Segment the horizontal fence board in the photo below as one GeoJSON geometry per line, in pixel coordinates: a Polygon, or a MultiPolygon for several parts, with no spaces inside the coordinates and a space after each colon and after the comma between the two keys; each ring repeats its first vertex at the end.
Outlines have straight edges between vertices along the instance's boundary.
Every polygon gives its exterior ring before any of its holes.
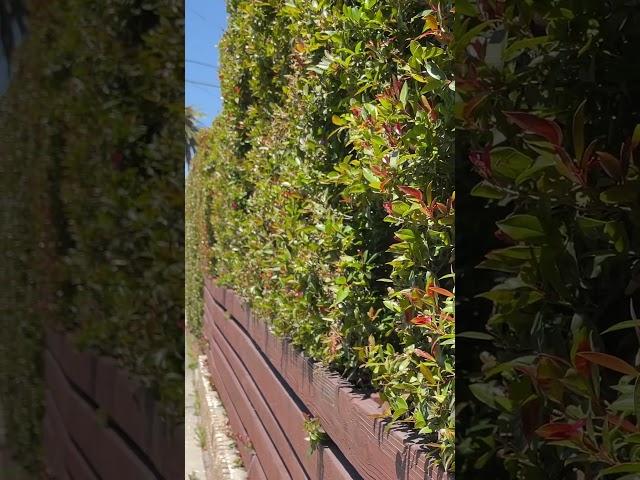
{"type": "Polygon", "coordinates": [[[221,305],[225,305],[225,295],[226,289],[218,286],[214,282],[210,282],[207,290],[213,297],[216,302],[221,305]]]}
{"type": "MultiPolygon", "coordinates": [[[[364,478],[375,480],[420,480],[431,479],[438,480],[453,479],[439,467],[430,464],[429,451],[412,438],[411,434],[395,428],[385,433],[386,422],[372,416],[381,413],[382,409],[373,399],[364,397],[353,391],[351,386],[338,375],[331,373],[319,364],[314,364],[286,341],[275,336],[269,329],[268,325],[252,317],[246,305],[230,289],[224,292],[224,306],[249,335],[286,380],[288,384],[314,415],[320,419],[324,428],[346,457],[364,478]]],[[[214,285],[211,279],[206,279],[205,288],[212,289],[214,285]]]]}
{"type": "Polygon", "coordinates": [[[54,400],[51,391],[45,389],[45,404],[46,410],[43,428],[43,441],[45,449],[45,460],[52,474],[66,476],[65,457],[67,448],[69,448],[70,441],[54,400]]]}
{"type": "Polygon", "coordinates": [[[115,388],[119,368],[117,363],[114,359],[102,357],[98,359],[96,370],[97,379],[95,387],[95,401],[107,412],[114,412],[115,408],[115,399],[117,392],[115,388]]]}
{"type": "MultiPolygon", "coordinates": [[[[179,478],[184,474],[184,457],[181,453],[184,447],[184,426],[171,427],[160,417],[155,400],[151,397],[150,393],[120,368],[115,360],[89,352],[79,352],[68,337],[50,330],[46,332],[45,367],[45,382],[67,428],[72,446],[82,448],[84,456],[92,468],[103,478],[142,479],[168,479],[179,478]],[[98,415],[97,408],[103,412],[98,415]]],[[[74,455],[65,458],[66,468],[79,471],[80,465],[74,455]]]]}
{"type": "Polygon", "coordinates": [[[309,455],[308,448],[307,433],[304,428],[305,414],[288,391],[274,372],[271,365],[261,354],[251,340],[236,322],[225,317],[222,307],[216,303],[215,299],[205,290],[208,299],[205,303],[206,313],[205,317],[206,331],[211,331],[211,322],[219,329],[225,340],[231,344],[236,351],[242,352],[241,360],[247,369],[250,375],[261,388],[265,403],[270,406],[279,425],[286,434],[297,457],[304,466],[307,473],[314,480],[345,480],[361,478],[350,465],[345,466],[338,458],[339,452],[335,446],[326,447],[322,446],[309,455]]]}
{"type": "Polygon", "coordinates": [[[207,358],[209,370],[216,391],[225,407],[230,426],[235,435],[236,445],[245,466],[249,465],[254,461],[255,453],[248,443],[249,436],[244,425],[247,419],[242,420],[230,395],[215,364],[216,361],[211,349],[207,353],[207,358]]]}
{"type": "MultiPolygon", "coordinates": [[[[112,410],[108,412],[114,421],[134,442],[146,455],[151,449],[151,444],[154,413],[155,406],[150,393],[142,387],[135,384],[123,370],[117,369],[113,387],[115,392],[112,410]]],[[[98,382],[103,384],[104,377],[97,377],[98,382]]]]}
{"type": "Polygon", "coordinates": [[[54,401],[56,405],[66,405],[60,415],[74,445],[81,450],[84,456],[101,478],[117,478],[125,480],[149,480],[157,478],[114,431],[103,424],[95,409],[73,390],[56,361],[49,352],[45,352],[46,376],[47,384],[51,386],[54,401]]]}
{"type": "Polygon", "coordinates": [[[61,455],[60,462],[55,465],[55,472],[68,470],[71,477],[75,479],[98,480],[97,476],[93,472],[79,451],[71,441],[52,394],[48,389],[45,393],[46,416],[45,425],[50,421],[51,423],[50,429],[51,439],[45,434],[45,449],[48,451],[57,452],[61,455]]]}
{"type": "Polygon", "coordinates": [[[96,477],[85,460],[81,455],[78,449],[72,445],[67,450],[65,460],[69,473],[73,479],[94,480],[98,480],[98,477],[96,477]]]}
{"type": "Polygon", "coordinates": [[[220,372],[221,379],[233,400],[237,410],[243,419],[248,420],[244,423],[257,457],[268,479],[287,479],[291,477],[273,442],[250,402],[240,383],[218,344],[214,339],[209,339],[209,347],[214,354],[213,358],[218,360],[213,368],[220,372]]]}
{"type": "Polygon", "coordinates": [[[185,469],[185,456],[180,452],[184,452],[184,441],[185,435],[184,424],[177,426],[170,425],[162,418],[158,415],[154,415],[152,421],[152,435],[149,456],[152,462],[161,473],[165,480],[169,480],[181,477],[185,469]]]}
{"type": "Polygon", "coordinates": [[[59,333],[50,330],[46,332],[47,346],[50,352],[67,378],[80,390],[89,397],[93,398],[95,389],[95,379],[96,357],[87,352],[78,352],[69,340],[59,333]]]}
{"type": "MultiPolygon", "coordinates": [[[[217,326],[213,325],[211,329],[211,340],[215,341],[225,357],[226,361],[233,371],[244,393],[258,416],[259,421],[263,425],[280,457],[285,464],[290,476],[297,479],[308,479],[309,477],[287,438],[287,433],[291,436],[291,432],[287,432],[280,426],[271,410],[270,403],[263,395],[276,385],[262,384],[262,389],[258,387],[235,350],[231,346],[217,326]]],[[[242,353],[245,357],[250,352],[246,351],[242,353]]]]}
{"type": "Polygon", "coordinates": [[[256,456],[249,467],[247,475],[248,480],[268,480],[256,456]]]}

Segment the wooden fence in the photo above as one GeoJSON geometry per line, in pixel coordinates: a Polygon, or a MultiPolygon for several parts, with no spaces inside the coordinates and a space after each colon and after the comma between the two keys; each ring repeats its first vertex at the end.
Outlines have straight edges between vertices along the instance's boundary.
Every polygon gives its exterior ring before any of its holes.
{"type": "Polygon", "coordinates": [[[52,332],[47,332],[44,358],[45,372],[45,386],[44,452],[47,468],[56,480],[142,480],[151,479],[170,480],[181,479],[184,474],[184,428],[169,428],[161,418],[155,402],[147,391],[127,375],[113,360],[90,353],[77,351],[65,336],[52,332]]]}
{"type": "Polygon", "coordinates": [[[218,287],[212,279],[206,279],[204,291],[205,302],[204,331],[209,344],[208,357],[213,381],[228,413],[230,424],[236,435],[241,455],[249,472],[249,479],[313,479],[335,480],[352,479],[383,480],[450,480],[454,478],[431,464],[432,453],[421,444],[409,432],[396,429],[385,431],[385,422],[376,416],[382,412],[381,406],[374,400],[358,394],[339,376],[312,362],[287,342],[272,334],[267,324],[253,317],[246,304],[232,291],[218,287]],[[318,418],[331,440],[328,445],[309,455],[304,424],[305,416],[310,414],[318,418]]]}

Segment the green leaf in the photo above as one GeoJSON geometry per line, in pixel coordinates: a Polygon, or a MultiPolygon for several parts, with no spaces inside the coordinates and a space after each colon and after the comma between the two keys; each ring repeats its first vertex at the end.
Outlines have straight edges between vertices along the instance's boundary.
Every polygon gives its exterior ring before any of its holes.
{"type": "Polygon", "coordinates": [[[461,54],[467,48],[469,43],[476,37],[478,36],[486,29],[490,26],[498,22],[490,19],[490,21],[486,21],[476,26],[469,30],[457,39],[453,47],[454,55],[457,56],[461,54]]]}
{"type": "Polygon", "coordinates": [[[634,150],[640,145],[640,124],[637,124],[635,128],[632,137],[631,147],[633,151],[634,150]]]}
{"type": "Polygon", "coordinates": [[[549,37],[547,36],[524,38],[513,42],[509,47],[504,50],[503,56],[505,61],[507,62],[511,60],[521,53],[521,51],[528,49],[534,48],[549,42],[549,37]]]}
{"type": "Polygon", "coordinates": [[[519,306],[523,307],[537,302],[544,298],[544,294],[536,290],[522,288],[518,289],[504,288],[495,288],[491,290],[477,295],[477,297],[488,299],[495,303],[502,304],[512,304],[516,301],[519,306]]]}
{"type": "Polygon", "coordinates": [[[455,4],[456,14],[459,15],[463,15],[473,17],[477,14],[476,10],[470,0],[456,0],[455,4]]]}
{"type": "Polygon", "coordinates": [[[500,407],[504,410],[511,411],[513,407],[511,401],[491,384],[481,383],[470,384],[469,387],[473,395],[479,400],[492,408],[497,409],[500,407]]]}
{"type": "Polygon", "coordinates": [[[402,311],[400,307],[396,302],[389,300],[384,300],[383,303],[388,309],[394,312],[399,313],[402,311]]]}
{"type": "Polygon", "coordinates": [[[510,179],[515,179],[525,171],[532,165],[533,161],[532,159],[513,148],[509,147],[501,147],[491,150],[491,168],[494,173],[510,179]]]}
{"type": "Polygon", "coordinates": [[[415,240],[416,238],[416,234],[413,230],[409,229],[401,229],[396,232],[395,235],[397,237],[401,240],[404,241],[415,240]]]}
{"type": "Polygon", "coordinates": [[[634,389],[634,413],[637,419],[640,419],[640,377],[638,377],[635,384],[634,389]]]}
{"type": "Polygon", "coordinates": [[[401,90],[400,95],[400,100],[404,108],[405,107],[406,109],[409,88],[408,87],[408,81],[405,81],[401,90]]]}
{"type": "Polygon", "coordinates": [[[426,422],[422,413],[420,410],[416,410],[414,413],[415,428],[420,429],[426,427],[426,422]]]}
{"type": "Polygon", "coordinates": [[[347,124],[348,122],[342,118],[337,115],[333,115],[332,118],[332,123],[338,126],[343,126],[347,124]]]}
{"type": "Polygon", "coordinates": [[[408,411],[408,405],[405,399],[401,397],[397,397],[393,402],[394,410],[392,419],[395,420],[408,411]]]}
{"type": "Polygon", "coordinates": [[[347,287],[342,287],[337,291],[336,296],[335,304],[341,303],[342,302],[348,297],[350,293],[350,289],[347,287]]]}
{"type": "Polygon", "coordinates": [[[582,216],[578,216],[576,220],[579,226],[583,230],[588,230],[597,228],[601,228],[605,226],[607,222],[605,221],[591,218],[582,216]]]}
{"type": "Polygon", "coordinates": [[[574,12],[570,9],[564,8],[560,8],[560,11],[564,18],[571,20],[575,18],[575,16],[574,12]]]}
{"type": "Polygon", "coordinates": [[[574,115],[573,122],[573,139],[575,158],[581,159],[583,155],[585,146],[585,134],[584,130],[585,124],[585,118],[584,113],[585,109],[586,101],[585,99],[579,106],[576,111],[574,115]]]}
{"type": "Polygon", "coordinates": [[[599,472],[599,475],[604,475],[624,473],[640,473],[640,462],[636,462],[634,463],[625,463],[604,469],[599,472]]]}
{"type": "Polygon", "coordinates": [[[443,80],[447,77],[446,76],[436,65],[431,63],[427,63],[425,66],[425,69],[429,75],[431,77],[437,80],[443,80]]]}
{"type": "Polygon", "coordinates": [[[472,393],[476,398],[490,407],[495,409],[496,407],[494,388],[492,385],[483,383],[470,384],[469,388],[472,393]]]}
{"type": "Polygon", "coordinates": [[[479,264],[477,268],[482,268],[510,272],[520,272],[523,266],[531,261],[533,255],[539,256],[540,247],[522,246],[515,246],[491,251],[486,254],[486,260],[479,264]]]}
{"type": "Polygon", "coordinates": [[[608,410],[625,414],[629,414],[634,411],[635,406],[634,403],[634,399],[631,393],[634,393],[630,391],[630,393],[622,395],[608,406],[608,410]]]}
{"type": "Polygon", "coordinates": [[[505,192],[491,183],[485,180],[475,186],[470,192],[471,196],[483,198],[494,199],[502,199],[506,196],[505,192]]]}
{"type": "Polygon", "coordinates": [[[537,173],[547,168],[552,167],[556,165],[556,160],[553,155],[542,155],[537,158],[531,166],[520,174],[516,179],[516,184],[519,185],[535,175],[537,173]]]}
{"type": "Polygon", "coordinates": [[[467,332],[456,333],[456,338],[463,338],[480,340],[484,340],[493,341],[495,338],[491,335],[486,333],[474,331],[465,331],[467,332]]]}
{"type": "Polygon", "coordinates": [[[640,328],[640,320],[629,320],[625,321],[615,324],[601,333],[604,334],[625,329],[636,328],[640,328]]]}
{"type": "Polygon", "coordinates": [[[624,224],[618,221],[610,221],[605,226],[604,231],[610,238],[613,243],[615,248],[617,252],[621,253],[625,251],[627,247],[627,236],[624,224]]]}
{"type": "Polygon", "coordinates": [[[381,183],[379,179],[372,171],[367,168],[362,168],[363,174],[365,178],[369,183],[370,186],[375,189],[379,189],[381,185],[381,183]]]}
{"type": "Polygon", "coordinates": [[[639,186],[637,182],[629,182],[624,185],[612,187],[601,193],[600,198],[601,201],[608,204],[629,204],[638,200],[639,192],[638,188],[639,186]]]}
{"type": "Polygon", "coordinates": [[[419,366],[420,371],[425,379],[429,384],[433,384],[435,383],[435,379],[433,375],[427,365],[423,363],[422,362],[419,366]]]}
{"type": "Polygon", "coordinates": [[[540,221],[536,216],[525,214],[518,214],[507,218],[497,223],[498,227],[511,238],[517,241],[536,239],[544,237],[545,233],[540,221]]]}
{"type": "Polygon", "coordinates": [[[520,357],[510,361],[498,364],[494,367],[490,369],[485,372],[485,377],[489,378],[503,372],[512,370],[516,368],[516,367],[532,365],[536,360],[538,356],[532,355],[520,357]]]}

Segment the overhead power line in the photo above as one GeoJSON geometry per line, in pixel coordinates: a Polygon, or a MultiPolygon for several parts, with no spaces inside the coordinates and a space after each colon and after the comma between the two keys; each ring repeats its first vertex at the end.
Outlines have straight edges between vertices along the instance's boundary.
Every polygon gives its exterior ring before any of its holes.
{"type": "Polygon", "coordinates": [[[208,63],[195,60],[191,60],[187,59],[186,62],[196,64],[213,68],[218,68],[218,66],[213,64],[208,63]]]}
{"type": "Polygon", "coordinates": [[[187,7],[187,10],[190,11],[200,18],[201,20],[206,21],[206,18],[201,13],[194,9],[189,7],[187,7]]]}
{"type": "Polygon", "coordinates": [[[186,83],[190,83],[190,84],[206,86],[216,88],[220,88],[220,85],[203,82],[191,80],[186,80],[186,83]]]}

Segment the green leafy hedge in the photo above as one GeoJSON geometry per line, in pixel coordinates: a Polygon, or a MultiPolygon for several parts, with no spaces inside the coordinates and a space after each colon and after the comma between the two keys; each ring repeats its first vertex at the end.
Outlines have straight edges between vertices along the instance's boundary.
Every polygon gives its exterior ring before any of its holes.
{"type": "Polygon", "coordinates": [[[183,108],[182,4],[168,0],[134,2],[115,0],[97,5],[75,0],[53,3],[36,1],[28,2],[30,34],[14,57],[16,68],[13,84],[0,104],[0,182],[9,228],[3,228],[2,310],[3,322],[0,348],[0,386],[12,445],[25,463],[39,463],[39,456],[32,451],[39,441],[42,407],[42,327],[47,324],[72,331],[79,345],[117,358],[155,393],[169,413],[182,417],[183,408],[183,175],[183,108]]]}
{"type": "Polygon", "coordinates": [[[324,0],[259,1],[229,0],[229,25],[220,46],[224,111],[201,140],[188,187],[188,313],[196,331],[201,313],[201,269],[243,294],[280,335],[287,336],[313,358],[319,359],[361,387],[376,390],[388,404],[389,418],[411,424],[428,442],[440,444],[444,464],[453,469],[454,367],[454,297],[453,90],[449,26],[452,14],[451,2],[405,1],[401,2],[324,0]]]}
{"type": "Polygon", "coordinates": [[[501,212],[496,224],[486,212],[473,218],[491,234],[496,227],[501,246],[488,252],[479,267],[490,271],[493,285],[489,291],[472,291],[493,304],[490,317],[477,317],[471,330],[486,330],[469,336],[485,339],[476,348],[480,355],[460,366],[472,397],[461,391],[458,465],[464,474],[487,476],[498,464],[505,478],[551,479],[572,478],[637,478],[640,470],[638,435],[640,376],[637,338],[640,259],[640,125],[640,76],[635,64],[640,28],[639,2],[563,1],[544,2],[461,2],[455,30],[459,56],[457,78],[459,137],[464,162],[476,169],[476,185],[470,194],[492,207],[487,212],[501,212]]]}

